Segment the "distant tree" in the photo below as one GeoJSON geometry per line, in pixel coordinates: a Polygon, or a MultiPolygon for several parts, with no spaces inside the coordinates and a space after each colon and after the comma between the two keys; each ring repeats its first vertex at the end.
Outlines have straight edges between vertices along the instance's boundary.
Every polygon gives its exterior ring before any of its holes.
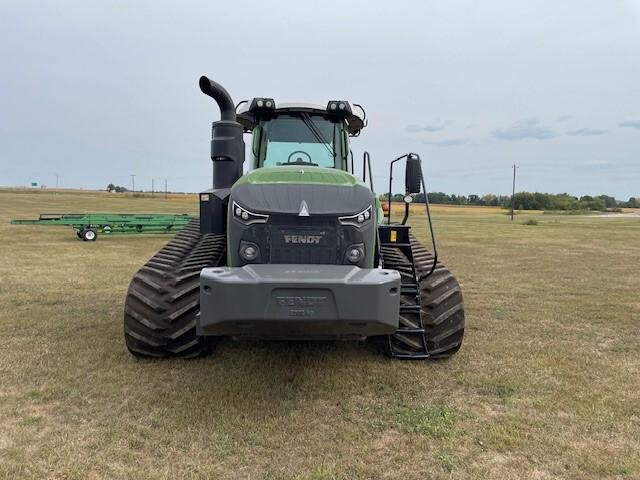
{"type": "Polygon", "coordinates": [[[639,200],[634,197],[630,197],[628,201],[624,203],[624,206],[630,208],[640,208],[640,200],[639,200]]]}
{"type": "Polygon", "coordinates": [[[107,186],[106,190],[107,192],[111,192],[115,190],[116,188],[116,186],[112,183],[111,183],[107,186]]]}
{"type": "Polygon", "coordinates": [[[472,194],[468,196],[467,199],[468,204],[473,205],[479,205],[480,199],[480,197],[479,196],[475,194],[472,194]]]}
{"type": "Polygon", "coordinates": [[[446,194],[442,192],[429,192],[428,196],[430,203],[439,204],[445,204],[449,203],[449,196],[446,194]]]}
{"type": "Polygon", "coordinates": [[[603,201],[606,208],[614,208],[618,206],[618,203],[615,198],[610,196],[604,195],[599,195],[597,198],[601,199],[603,201]]]}
{"type": "Polygon", "coordinates": [[[491,206],[496,206],[500,205],[499,200],[497,196],[492,194],[487,194],[482,197],[482,201],[484,205],[491,206]]]}
{"type": "Polygon", "coordinates": [[[580,204],[583,209],[590,210],[604,210],[606,207],[607,209],[606,205],[605,200],[599,197],[594,197],[591,201],[580,202],[580,204]]]}
{"type": "Polygon", "coordinates": [[[579,200],[575,197],[565,193],[553,196],[550,195],[549,205],[545,207],[545,210],[578,210],[583,208],[579,200]]]}

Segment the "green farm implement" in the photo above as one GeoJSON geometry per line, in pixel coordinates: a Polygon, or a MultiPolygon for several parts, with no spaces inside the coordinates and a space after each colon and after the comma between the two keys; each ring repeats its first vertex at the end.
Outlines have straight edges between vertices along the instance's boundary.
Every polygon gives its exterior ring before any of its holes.
{"type": "Polygon", "coordinates": [[[38,219],[24,219],[12,220],[10,224],[24,225],[71,226],[75,231],[77,236],[84,241],[96,241],[98,234],[127,234],[150,233],[174,233],[180,230],[188,223],[198,217],[185,214],[129,214],[107,213],[69,213],[65,214],[40,214],[38,219]]]}

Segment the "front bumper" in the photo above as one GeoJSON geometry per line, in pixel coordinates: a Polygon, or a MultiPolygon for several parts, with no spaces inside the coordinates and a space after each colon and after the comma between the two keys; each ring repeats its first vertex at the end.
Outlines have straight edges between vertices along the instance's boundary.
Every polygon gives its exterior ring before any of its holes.
{"type": "Polygon", "coordinates": [[[397,328],[400,297],[400,275],[396,270],[368,269],[345,265],[256,264],[240,267],[203,268],[200,277],[200,295],[201,311],[197,321],[197,335],[251,336],[276,338],[337,337],[359,337],[394,333],[397,328]]]}

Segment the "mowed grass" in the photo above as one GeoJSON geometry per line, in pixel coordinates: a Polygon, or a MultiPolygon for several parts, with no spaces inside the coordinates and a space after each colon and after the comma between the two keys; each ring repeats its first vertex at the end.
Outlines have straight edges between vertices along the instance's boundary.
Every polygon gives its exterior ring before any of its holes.
{"type": "MultiPolygon", "coordinates": [[[[539,215],[518,216],[512,224],[500,209],[436,207],[435,218],[441,257],[461,281],[466,303],[467,327],[464,348],[448,362],[406,363],[388,359],[363,343],[222,342],[212,356],[198,360],[139,361],[128,355],[122,339],[122,306],[130,276],[169,239],[165,236],[101,236],[96,243],[79,242],[69,229],[8,225],[9,219],[54,211],[195,212],[198,205],[177,199],[128,198],[87,193],[0,193],[0,479],[187,478],[245,479],[640,478],[640,219],[539,215]],[[522,225],[527,218],[537,218],[538,225],[522,225]]],[[[426,241],[425,221],[414,217],[415,233],[426,241]]]]}

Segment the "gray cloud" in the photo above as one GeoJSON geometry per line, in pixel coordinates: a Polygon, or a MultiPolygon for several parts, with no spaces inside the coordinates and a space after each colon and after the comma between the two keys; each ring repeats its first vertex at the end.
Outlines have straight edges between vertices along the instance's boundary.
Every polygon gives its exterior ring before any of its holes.
{"type": "Polygon", "coordinates": [[[618,124],[619,127],[623,127],[630,128],[640,129],[640,121],[623,121],[618,124]]]}
{"type": "Polygon", "coordinates": [[[410,133],[423,132],[435,132],[444,130],[444,125],[424,125],[410,124],[405,127],[405,131],[410,133]]]}
{"type": "Polygon", "coordinates": [[[545,140],[554,138],[560,135],[554,129],[541,123],[538,119],[524,119],[514,123],[511,127],[504,129],[496,129],[491,132],[493,137],[500,140],[507,140],[511,141],[527,139],[545,140]]]}
{"type": "Polygon", "coordinates": [[[566,134],[572,136],[593,136],[602,135],[608,133],[608,130],[597,129],[587,128],[582,128],[574,130],[568,131],[567,130],[566,134]]]}
{"type": "Polygon", "coordinates": [[[558,121],[567,121],[572,119],[573,117],[570,115],[562,115],[558,117],[558,121]]]}
{"type": "Polygon", "coordinates": [[[463,139],[457,138],[459,139],[451,139],[436,141],[426,141],[422,143],[428,145],[432,145],[442,147],[447,147],[460,146],[468,143],[468,139],[463,139]]]}

